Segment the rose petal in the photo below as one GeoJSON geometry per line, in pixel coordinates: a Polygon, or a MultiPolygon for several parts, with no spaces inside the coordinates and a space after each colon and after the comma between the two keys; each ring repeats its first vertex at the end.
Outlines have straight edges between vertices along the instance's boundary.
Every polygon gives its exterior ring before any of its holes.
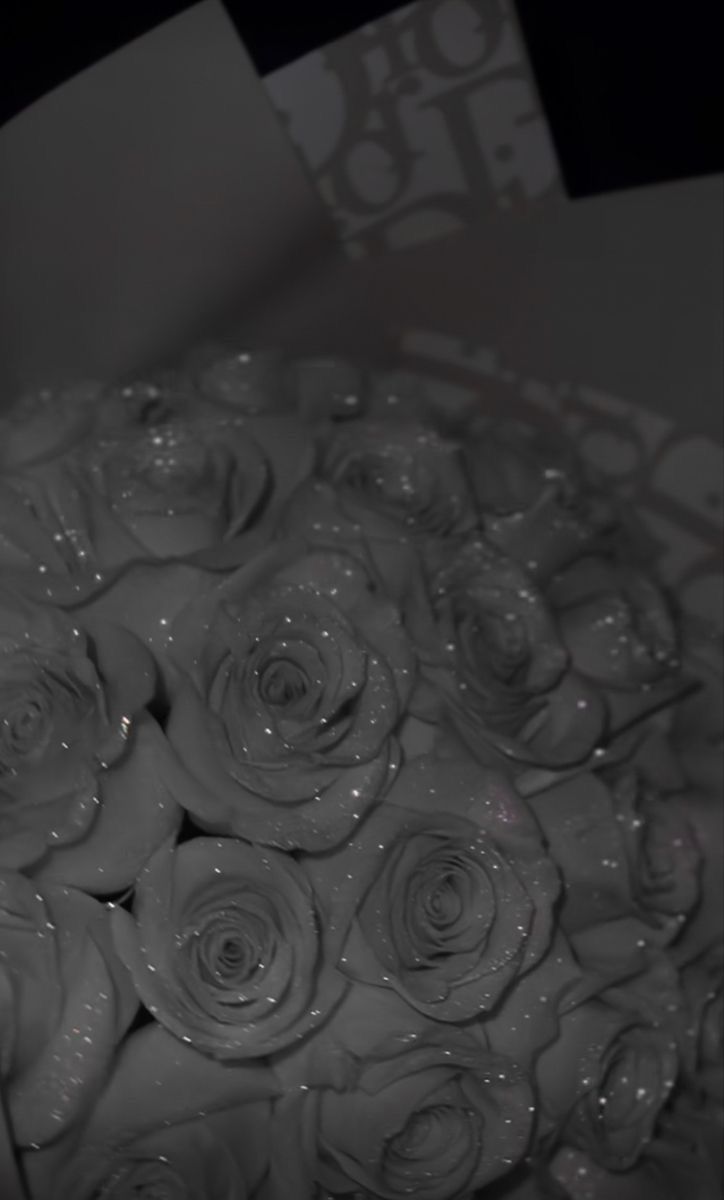
{"type": "Polygon", "coordinates": [[[75,888],[45,885],[43,889],[48,913],[55,928],[55,938],[58,955],[58,970],[65,996],[73,990],[82,974],[80,961],[86,940],[90,936],[103,957],[113,985],[115,994],[116,1025],[115,1042],[120,1042],[138,1010],[138,1000],[131,977],[116,954],[111,932],[110,913],[114,905],[104,905],[75,888]]]}
{"type": "Polygon", "coordinates": [[[608,688],[604,693],[608,710],[610,734],[617,736],[661,711],[672,708],[696,690],[698,685],[696,680],[679,673],[675,673],[659,682],[636,689],[628,690],[608,688]]]}
{"type": "Polygon", "coordinates": [[[109,1188],[133,1189],[133,1193],[171,1192],[183,1188],[189,1195],[222,1200],[231,1200],[231,1196],[246,1200],[248,1193],[226,1146],[212,1135],[211,1127],[212,1118],[206,1118],[204,1124],[198,1121],[158,1131],[126,1147],[98,1149],[94,1160],[85,1152],[82,1178],[73,1167],[58,1180],[57,1200],[90,1200],[109,1188]]]}
{"type": "Polygon", "coordinates": [[[316,1161],[316,1142],[317,1112],[319,1097],[305,1085],[297,1090],[288,1090],[274,1103],[271,1130],[272,1145],[269,1176],[263,1194],[263,1200],[288,1200],[292,1195],[300,1200],[312,1200],[314,1192],[316,1161]]]}
{"type": "Polygon", "coordinates": [[[4,871],[8,870],[12,871],[21,870],[31,866],[43,857],[47,850],[46,838],[39,833],[28,831],[23,831],[16,834],[4,835],[0,841],[0,870],[4,871]]]}
{"type": "Polygon", "coordinates": [[[481,744],[490,746],[511,762],[561,768],[584,761],[598,745],[606,725],[605,703],[589,684],[569,672],[555,689],[541,697],[539,711],[517,736],[509,737],[490,728],[472,711],[457,706],[453,714],[457,729],[473,753],[479,753],[481,744]]]}
{"type": "Polygon", "coordinates": [[[368,572],[384,583],[384,591],[401,607],[412,606],[424,590],[418,543],[412,534],[397,523],[380,514],[365,510],[353,517],[340,510],[337,493],[331,486],[320,481],[307,480],[292,494],[280,515],[278,531],[284,535],[303,539],[309,548],[322,548],[350,555],[363,563],[368,572]]]}
{"type": "MultiPolygon", "coordinates": [[[[270,1107],[269,1102],[256,1102],[169,1126],[159,1113],[157,1129],[127,1144],[114,1141],[114,1131],[108,1129],[106,1139],[83,1144],[53,1181],[58,1191],[50,1190],[46,1200],[89,1200],[121,1180],[122,1188],[155,1193],[158,1188],[165,1196],[167,1187],[175,1194],[179,1186],[191,1197],[206,1200],[247,1200],[267,1168],[270,1107]]],[[[35,1164],[34,1181],[38,1179],[39,1171],[35,1164]]]]}
{"type": "Polygon", "coordinates": [[[3,470],[12,470],[32,463],[61,456],[80,440],[91,426],[95,403],[101,391],[101,384],[85,379],[59,390],[42,388],[16,398],[8,410],[0,418],[0,430],[2,434],[2,458],[3,470]]]}
{"type": "Polygon", "coordinates": [[[563,873],[566,886],[564,926],[570,933],[615,917],[635,915],[638,909],[631,890],[630,867],[614,812],[611,794],[607,786],[597,776],[586,774],[569,781],[560,783],[532,801],[532,806],[545,833],[551,853],[563,873]]]}
{"type": "Polygon", "coordinates": [[[523,1066],[530,1068],[542,1052],[557,1039],[560,1032],[560,1013],[582,981],[582,972],[564,935],[556,931],[547,955],[527,973],[518,978],[499,1009],[486,1017],[484,1027],[491,1049],[500,1054],[514,1059],[523,1066]]]}
{"type": "Polygon", "coordinates": [[[577,1200],[577,1194],[581,1189],[581,1181],[585,1179],[585,1200],[684,1200],[684,1192],[669,1190],[667,1178],[656,1170],[652,1171],[646,1165],[633,1171],[621,1172],[609,1172],[593,1161],[590,1156],[579,1150],[564,1145],[556,1154],[550,1166],[554,1176],[566,1190],[565,1195],[577,1200]]]}
{"type": "Polygon", "coordinates": [[[272,508],[275,513],[300,481],[307,478],[312,468],[314,449],[309,427],[305,421],[296,419],[288,413],[278,416],[257,416],[248,418],[248,426],[255,440],[261,448],[269,464],[274,485],[272,508]]]}
{"type": "MultiPolygon", "coordinates": [[[[341,1181],[348,1190],[351,1180],[381,1196],[396,1197],[401,1190],[385,1180],[379,1165],[391,1131],[400,1130],[411,1116],[438,1102],[470,1116],[473,1127],[481,1132],[482,1147],[475,1135],[463,1160],[451,1159],[445,1150],[437,1172],[433,1159],[424,1184],[415,1179],[418,1194],[439,1200],[450,1195],[450,1169],[462,1172],[457,1185],[475,1189],[503,1173],[526,1151],[531,1127],[531,1090],[516,1065],[486,1051],[484,1042],[468,1033],[439,1027],[416,1015],[411,1018],[404,1002],[387,992],[360,986],[352,990],[319,1039],[331,1050],[333,1070],[339,1041],[359,1059],[357,1079],[323,1096],[319,1119],[319,1179],[337,1191],[341,1181]]],[[[316,1056],[321,1059],[325,1050],[317,1045],[316,1056]]],[[[336,1089],[332,1076],[326,1087],[336,1089]]]]}
{"type": "Polygon", "coordinates": [[[171,758],[164,735],[155,720],[147,714],[135,723],[126,754],[117,764],[102,774],[99,780],[101,803],[96,821],[85,839],[75,844],[57,848],[32,871],[38,882],[67,883],[101,895],[118,891],[130,884],[156,847],[180,825],[181,811],[172,792],[171,758]]]}
{"type": "Polygon", "coordinates": [[[133,419],[124,421],[102,413],[93,436],[63,466],[63,471],[45,472],[43,482],[69,538],[85,533],[84,556],[107,568],[119,568],[126,563],[151,556],[188,556],[228,533],[234,534],[249,521],[261,502],[268,481],[264,457],[246,428],[239,428],[235,419],[212,406],[194,403],[195,397],[171,395],[167,386],[155,397],[139,397],[140,404],[153,400],[163,409],[154,423],[121,399],[120,408],[133,419]]]}
{"type": "Polygon", "coordinates": [[[520,800],[500,776],[486,773],[470,761],[453,763],[420,758],[405,766],[384,802],[364,823],[344,849],[306,861],[318,895],[330,897],[331,950],[339,957],[340,969],[356,981],[399,991],[409,1005],[438,1020],[458,1021],[490,1006],[517,974],[530,968],[548,948],[552,921],[550,907],[559,889],[556,871],[545,857],[537,825],[520,800]],[[397,928],[419,862],[436,853],[444,858],[446,845],[470,855],[470,870],[481,868],[495,891],[497,907],[485,931],[480,925],[480,946],[472,950],[461,932],[456,949],[446,959],[434,958],[423,971],[423,943],[408,942],[409,930],[397,928]],[[502,858],[509,858],[509,869],[499,870],[502,858]]]}
{"type": "Polygon", "coordinates": [[[440,733],[436,724],[411,715],[408,713],[398,729],[397,736],[405,761],[409,762],[415,758],[434,754],[440,743],[440,733]]]}
{"type": "Polygon", "coordinates": [[[13,1138],[9,1128],[5,1105],[0,1087],[0,1184],[2,1188],[3,1200],[27,1200],[27,1193],[21,1177],[16,1159],[13,1138]]]}
{"type": "Polygon", "coordinates": [[[75,988],[66,998],[60,1023],[50,1043],[20,1077],[11,1080],[8,1088],[7,1101],[16,1142],[23,1147],[50,1141],[76,1120],[105,1079],[115,1045],[114,1036],[116,1026],[115,989],[104,959],[92,939],[88,937],[84,948],[79,979],[75,988]]]}
{"type": "Polygon", "coordinates": [[[170,740],[173,746],[194,745],[193,777],[189,772],[176,786],[177,800],[210,832],[232,834],[285,849],[320,850],[341,842],[376,801],[386,780],[390,761],[388,748],[369,762],[340,770],[335,781],[327,786],[317,799],[311,787],[308,800],[295,804],[274,803],[271,797],[261,796],[233,779],[219,762],[219,755],[209,732],[209,723],[195,688],[188,683],[176,699],[167,727],[170,740]]]}
{"type": "Polygon", "coordinates": [[[574,1009],[562,1018],[563,1026],[560,1039],[542,1053],[536,1064],[536,1078],[544,1108],[556,1120],[564,1118],[576,1102],[597,1085],[603,1058],[608,1048],[621,1033],[635,1024],[635,1018],[599,1001],[592,1001],[574,1009]]]}
{"type": "Polygon", "coordinates": [[[6,966],[0,964],[0,1079],[7,1077],[10,1071],[16,1036],[15,1002],[12,983],[9,972],[6,966]]]}
{"type": "Polygon", "coordinates": [[[338,492],[342,510],[357,516],[357,508],[376,510],[426,532],[448,535],[471,529],[475,521],[472,499],[462,465],[459,443],[441,438],[434,428],[410,421],[387,418],[381,422],[363,418],[346,426],[332,425],[319,440],[318,474],[333,484],[338,492]]]}
{"type": "Polygon", "coordinates": [[[591,677],[615,686],[633,686],[655,682],[677,665],[677,633],[672,615],[662,592],[649,576],[624,564],[602,563],[594,559],[578,564],[582,572],[588,564],[592,574],[603,574],[598,588],[576,602],[568,602],[558,608],[559,626],[578,670],[591,677]]]}
{"type": "MultiPolygon", "coordinates": [[[[373,1194],[394,1200],[409,1189],[426,1200],[438,1200],[444,1196],[467,1194],[472,1187],[473,1176],[479,1174],[481,1154],[477,1141],[487,1113],[478,1117],[466,1109],[463,1088],[452,1083],[451,1094],[446,1094],[444,1073],[431,1067],[428,1079],[423,1073],[392,1083],[370,1101],[364,1094],[355,1095],[353,1106],[330,1094],[322,1095],[320,1110],[320,1175],[323,1185],[330,1189],[346,1191],[355,1183],[374,1189],[373,1194]],[[399,1185],[394,1177],[388,1183],[386,1177],[393,1173],[386,1161],[395,1138],[404,1137],[408,1122],[425,1113],[425,1100],[432,1106],[438,1100],[445,1127],[439,1135],[444,1145],[424,1146],[425,1164],[413,1161],[401,1169],[399,1185]],[[463,1123],[462,1146],[454,1138],[463,1123]],[[428,1085],[430,1096],[420,1096],[420,1089],[428,1085]],[[351,1120],[349,1107],[355,1115],[351,1120]]],[[[449,1050],[448,1076],[454,1080],[455,1053],[449,1050]]],[[[501,1173],[497,1163],[489,1172],[489,1178],[501,1173]]],[[[416,1056],[413,1050],[406,1057],[414,1061],[416,1056]]],[[[509,1147],[503,1146],[501,1150],[504,1155],[509,1147]]]]}
{"type": "Polygon", "coordinates": [[[578,960],[585,969],[591,984],[595,978],[611,983],[625,979],[643,969],[648,955],[653,948],[663,948],[676,939],[681,930],[681,923],[676,917],[663,921],[657,928],[634,917],[622,917],[583,928],[568,935],[578,960]]]}
{"type": "Polygon", "coordinates": [[[62,1139],[55,1145],[24,1155],[25,1172],[30,1182],[34,1200],[90,1200],[111,1185],[135,1188],[157,1186],[185,1186],[190,1196],[212,1200],[244,1200],[256,1191],[267,1168],[270,1103],[262,1101],[235,1106],[224,1112],[206,1114],[196,1120],[167,1124],[162,1111],[158,1115],[156,1129],[132,1141],[119,1141],[113,1128],[93,1132],[93,1141],[62,1139]]]}
{"type": "Polygon", "coordinates": [[[124,910],[114,910],[114,938],[120,955],[132,973],[141,998],[157,1018],[178,1037],[219,1058],[255,1057],[276,1050],[325,1020],[346,987],[327,957],[325,936],[305,874],[294,861],[272,850],[260,852],[239,841],[195,838],[175,849],[170,842],[155,854],[139,878],[134,906],[135,924],[124,910]],[[231,884],[237,892],[239,930],[252,912],[254,898],[265,905],[263,917],[275,947],[263,964],[263,976],[224,987],[199,980],[175,937],[186,933],[203,914],[224,913],[235,901],[231,884]],[[236,999],[237,991],[243,993],[243,1002],[236,999]]]}
{"type": "Polygon", "coordinates": [[[546,1112],[565,1122],[565,1140],[592,1154],[599,1164],[612,1170],[625,1170],[634,1164],[651,1138],[658,1116],[672,1089],[678,1070],[678,1054],[669,1012],[678,1010],[681,998],[675,972],[665,956],[652,954],[650,968],[628,981],[625,986],[607,989],[600,998],[569,1010],[561,1019],[561,1038],[538,1059],[537,1075],[546,1112]]]}
{"type": "MultiPolygon", "coordinates": [[[[254,1101],[216,1112],[201,1121],[208,1121],[209,1127],[235,1163],[241,1182],[245,1183],[250,1196],[256,1194],[270,1167],[270,1130],[272,1119],[271,1102],[266,1099],[254,1101]]],[[[183,1127],[178,1128],[179,1137],[183,1137],[183,1127]]],[[[228,1200],[236,1200],[231,1195],[228,1200]]]]}
{"type": "Polygon", "coordinates": [[[16,488],[0,480],[0,562],[5,573],[6,568],[19,568],[28,571],[31,581],[35,576],[35,586],[40,592],[45,585],[42,572],[38,573],[38,568],[42,565],[46,572],[65,573],[66,567],[49,530],[32,506],[33,495],[31,488],[24,489],[25,479],[18,478],[16,488]]]}
{"type": "Polygon", "coordinates": [[[166,692],[172,692],[178,677],[172,654],[176,618],[188,605],[192,606],[217,585],[219,579],[211,572],[189,564],[167,563],[132,565],[108,587],[76,609],[79,622],[95,637],[102,641],[107,626],[120,626],[136,636],[152,653],[160,670],[166,692]]]}
{"type": "Polygon", "coordinates": [[[694,790],[681,797],[685,813],[694,830],[697,842],[703,851],[703,861],[700,882],[700,901],[685,930],[682,954],[684,959],[691,958],[709,944],[713,937],[720,936],[721,926],[721,914],[724,909],[724,807],[721,801],[721,792],[710,793],[694,790]]]}
{"type": "MultiPolygon", "coordinates": [[[[157,1162],[161,1172],[166,1165],[175,1179],[181,1179],[192,1196],[212,1200],[246,1200],[260,1184],[268,1166],[268,1145],[271,1116],[269,1100],[241,1104],[188,1121],[172,1122],[158,1109],[154,1128],[136,1137],[127,1138],[111,1124],[100,1127],[95,1124],[55,1143],[24,1155],[24,1167],[34,1200],[89,1200],[117,1179],[123,1168],[139,1168],[146,1188],[151,1185],[144,1169],[157,1162]]],[[[140,1180],[132,1176],[123,1178],[124,1185],[139,1186],[140,1180]]],[[[129,1084],[128,1109],[133,1105],[133,1085],[129,1084]]]]}
{"type": "Polygon", "coordinates": [[[44,897],[25,876],[7,872],[0,876],[0,947],[12,992],[14,1026],[10,1060],[12,1073],[20,1073],[31,1065],[39,1047],[43,1047],[51,1036],[58,1020],[63,1001],[62,982],[59,975],[58,952],[53,924],[44,897]]]}
{"type": "Polygon", "coordinates": [[[558,486],[543,487],[537,500],[524,510],[504,515],[489,514],[484,517],[483,524],[485,536],[507,555],[529,571],[540,582],[548,581],[560,570],[589,550],[594,549],[601,539],[602,531],[584,515],[566,509],[561,503],[558,486]]]}
{"type": "MultiPolygon", "coordinates": [[[[204,585],[190,594],[187,586],[183,606],[176,605],[167,615],[173,619],[170,627],[171,639],[166,632],[164,637],[171,659],[178,670],[184,674],[192,671],[204,654],[209,652],[207,637],[217,612],[238,602],[238,598],[246,595],[258,588],[293,557],[304,552],[304,543],[288,540],[267,546],[222,580],[210,572],[199,572],[197,577],[204,585]]],[[[169,603],[175,589],[170,586],[169,603]]]]}
{"type": "Polygon", "coordinates": [[[236,413],[251,414],[293,411],[293,402],[281,354],[274,350],[239,350],[224,344],[209,342],[196,346],[185,356],[183,366],[190,373],[193,384],[204,396],[236,413]]]}
{"type": "Polygon", "coordinates": [[[123,627],[104,623],[96,627],[93,639],[94,657],[105,686],[105,693],[111,737],[120,736],[122,744],[127,737],[127,729],[122,726],[147,706],[152,699],[155,691],[157,673],[153,657],[143,644],[123,627]]]}
{"type": "Polygon", "coordinates": [[[226,1064],[207,1057],[172,1036],[155,1022],[133,1033],[120,1050],[116,1066],[105,1090],[95,1106],[85,1134],[87,1142],[104,1141],[109,1130],[117,1142],[129,1141],[156,1129],[160,1112],[172,1124],[238,1105],[269,1099],[279,1093],[278,1085],[269,1069],[259,1063],[242,1063],[226,1064]]]}
{"type": "Polygon", "coordinates": [[[33,498],[44,520],[58,529],[63,536],[62,549],[72,572],[82,582],[95,571],[112,571],[133,558],[144,557],[143,547],[105,505],[101,497],[84,483],[76,463],[69,459],[46,464],[26,470],[26,476],[33,491],[33,498]]]}

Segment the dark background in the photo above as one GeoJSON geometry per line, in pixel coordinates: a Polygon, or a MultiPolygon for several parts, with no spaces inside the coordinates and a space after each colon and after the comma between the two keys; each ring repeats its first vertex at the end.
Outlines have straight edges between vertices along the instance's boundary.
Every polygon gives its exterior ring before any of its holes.
{"type": "MultiPolygon", "coordinates": [[[[689,0],[688,5],[646,0],[514,0],[569,192],[575,198],[640,185],[724,170],[723,109],[722,6],[719,0],[689,0]]],[[[189,0],[6,0],[0,15],[0,124],[80,70],[189,6],[189,0]]],[[[330,0],[330,7],[310,0],[251,4],[246,0],[223,0],[262,75],[398,6],[389,2],[330,0]]]]}

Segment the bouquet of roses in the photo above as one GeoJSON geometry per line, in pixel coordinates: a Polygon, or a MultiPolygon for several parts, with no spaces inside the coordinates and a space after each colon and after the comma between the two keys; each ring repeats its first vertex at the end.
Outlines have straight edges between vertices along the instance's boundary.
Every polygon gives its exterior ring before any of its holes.
{"type": "Polygon", "coordinates": [[[629,512],[602,489],[558,437],[474,407],[452,411],[401,373],[369,374],[332,359],[285,364],[272,354],[206,354],[149,381],[108,388],[91,384],[25,397],[0,422],[0,1179],[6,1200],[440,1200],[633,1197],[644,1200],[718,1196],[722,1101],[722,948],[716,911],[721,888],[720,809],[710,788],[722,742],[716,678],[691,665],[678,620],[651,570],[651,548],[629,512]]]}

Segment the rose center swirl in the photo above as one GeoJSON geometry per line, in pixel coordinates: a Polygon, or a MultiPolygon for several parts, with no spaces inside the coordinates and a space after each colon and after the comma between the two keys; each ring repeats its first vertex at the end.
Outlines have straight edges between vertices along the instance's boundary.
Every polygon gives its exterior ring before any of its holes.
{"type": "Polygon", "coordinates": [[[387,1185],[407,1194],[429,1186],[431,1182],[449,1178],[468,1162],[472,1168],[477,1158],[480,1140],[480,1117],[468,1110],[444,1103],[430,1105],[412,1114],[401,1131],[386,1143],[383,1158],[383,1174],[387,1185]]]}
{"type": "Polygon", "coordinates": [[[240,719],[232,740],[238,745],[241,730],[244,757],[267,761],[270,754],[292,749],[314,751],[329,750],[344,737],[351,727],[367,675],[366,656],[357,649],[348,652],[347,631],[331,613],[328,622],[310,618],[303,622],[286,617],[280,622],[275,614],[267,628],[261,629],[244,668],[237,675],[233,709],[240,719]]]}
{"type": "Polygon", "coordinates": [[[234,1008],[253,1005],[261,999],[263,1003],[275,1004],[289,982],[289,948],[284,937],[280,915],[270,897],[240,889],[236,896],[218,908],[195,916],[177,936],[176,947],[181,957],[179,971],[189,1000],[204,1011],[215,1010],[219,1019],[234,1020],[234,1008]]]}
{"type": "Polygon", "coordinates": [[[285,708],[296,704],[304,699],[309,691],[310,681],[301,667],[290,658],[276,658],[264,665],[259,674],[259,694],[264,703],[274,707],[285,708]]]}
{"type": "Polygon", "coordinates": [[[62,675],[45,665],[33,662],[32,657],[23,655],[19,668],[19,676],[0,689],[0,775],[12,773],[27,762],[38,762],[54,743],[55,749],[66,750],[79,742],[79,730],[83,730],[97,707],[95,696],[89,687],[68,674],[62,675]]]}
{"type": "Polygon", "coordinates": [[[523,622],[514,612],[477,611],[467,615],[460,628],[460,634],[469,651],[469,661],[481,670],[483,677],[492,674],[500,682],[508,686],[524,684],[529,660],[529,649],[527,632],[523,622]]]}
{"type": "Polygon", "coordinates": [[[494,918],[496,904],[494,891],[484,866],[460,849],[444,853],[434,851],[422,860],[411,876],[406,891],[406,901],[402,928],[400,932],[411,947],[416,965],[430,965],[474,947],[478,953],[484,951],[488,933],[494,918]]]}
{"type": "Polygon", "coordinates": [[[9,755],[16,757],[24,756],[42,739],[49,716],[47,703],[40,696],[32,696],[25,701],[19,697],[3,715],[0,721],[0,736],[3,750],[9,755]]]}

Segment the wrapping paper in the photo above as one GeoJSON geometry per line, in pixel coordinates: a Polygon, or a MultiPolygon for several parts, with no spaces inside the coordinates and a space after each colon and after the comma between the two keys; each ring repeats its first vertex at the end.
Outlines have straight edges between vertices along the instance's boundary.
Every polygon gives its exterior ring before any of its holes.
{"type": "Polygon", "coordinates": [[[171,359],[202,336],[217,335],[235,344],[281,346],[291,354],[341,353],[414,372],[455,396],[477,393],[483,403],[559,417],[585,453],[633,498],[661,547],[661,567],[689,613],[721,624],[722,432],[721,177],[694,180],[569,203],[564,193],[549,131],[510,0],[438,0],[406,6],[260,81],[221,5],[206,0],[91,68],[37,103],[0,131],[0,171],[8,183],[0,194],[0,402],[39,384],[137,372],[171,359]]]}
{"type": "Polygon", "coordinates": [[[271,74],[264,83],[323,201],[330,207],[346,253],[354,258],[415,245],[458,231],[479,220],[514,214],[532,205],[555,209],[565,202],[556,157],[511,4],[506,0],[436,0],[409,5],[271,74]]]}

